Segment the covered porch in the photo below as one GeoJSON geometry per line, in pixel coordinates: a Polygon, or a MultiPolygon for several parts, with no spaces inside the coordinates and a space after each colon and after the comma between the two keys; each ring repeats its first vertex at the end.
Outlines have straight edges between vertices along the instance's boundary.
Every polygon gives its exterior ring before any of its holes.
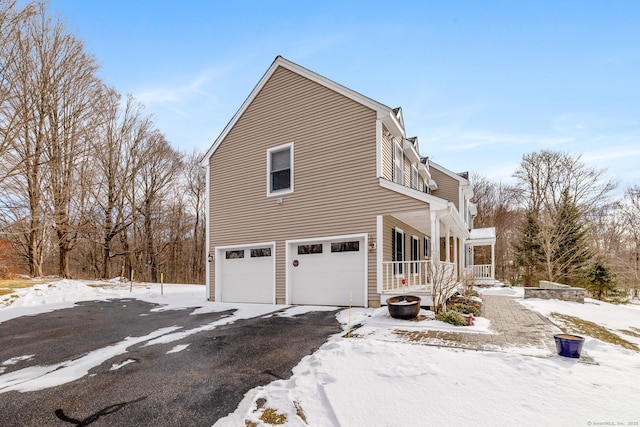
{"type": "Polygon", "coordinates": [[[468,260],[466,270],[466,274],[473,278],[476,284],[483,285],[492,285],[496,282],[495,275],[495,254],[496,232],[495,227],[471,229],[466,243],[468,260]],[[481,262],[476,264],[477,260],[481,262]]]}
{"type": "Polygon", "coordinates": [[[416,295],[422,298],[422,305],[429,306],[433,305],[434,271],[444,272],[458,280],[464,271],[466,246],[464,242],[468,237],[468,233],[456,211],[444,203],[438,210],[427,208],[419,211],[401,212],[378,216],[378,235],[377,258],[378,290],[383,306],[390,297],[406,294],[416,295]]]}

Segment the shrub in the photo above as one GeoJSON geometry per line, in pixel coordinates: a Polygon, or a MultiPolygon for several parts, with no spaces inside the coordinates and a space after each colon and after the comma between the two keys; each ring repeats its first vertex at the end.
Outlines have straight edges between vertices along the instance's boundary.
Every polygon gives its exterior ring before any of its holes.
{"type": "Polygon", "coordinates": [[[464,314],[472,314],[477,317],[480,316],[480,310],[477,308],[473,306],[467,304],[463,304],[457,303],[459,304],[454,304],[449,307],[449,310],[455,311],[464,314]]]}
{"type": "Polygon", "coordinates": [[[439,314],[436,316],[436,320],[451,324],[455,326],[464,326],[468,325],[468,321],[466,317],[461,313],[457,311],[448,311],[439,314]]]}

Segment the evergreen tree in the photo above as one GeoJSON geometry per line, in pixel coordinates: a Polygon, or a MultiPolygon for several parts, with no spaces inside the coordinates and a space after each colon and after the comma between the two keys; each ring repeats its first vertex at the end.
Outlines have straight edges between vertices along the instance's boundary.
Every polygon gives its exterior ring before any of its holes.
{"type": "Polygon", "coordinates": [[[593,256],[587,237],[587,228],[580,212],[575,203],[569,196],[568,191],[564,191],[557,210],[552,217],[551,232],[549,236],[548,254],[546,254],[547,270],[550,280],[571,285],[577,285],[586,267],[593,256]]]}
{"type": "Polygon", "coordinates": [[[612,295],[615,295],[618,291],[616,276],[614,272],[601,259],[597,259],[587,270],[584,277],[585,281],[584,283],[586,288],[598,299],[612,295]]]}
{"type": "Polygon", "coordinates": [[[537,286],[537,280],[540,274],[543,257],[543,249],[540,243],[540,226],[537,213],[532,209],[528,209],[525,215],[525,219],[522,226],[519,230],[519,239],[514,246],[516,257],[516,266],[520,267],[523,271],[522,278],[522,284],[526,287],[532,287],[537,286]]]}

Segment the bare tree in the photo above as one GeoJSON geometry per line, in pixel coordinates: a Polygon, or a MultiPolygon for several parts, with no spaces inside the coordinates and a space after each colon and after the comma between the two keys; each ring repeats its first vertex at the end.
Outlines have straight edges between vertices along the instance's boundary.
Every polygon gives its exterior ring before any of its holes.
{"type": "Polygon", "coordinates": [[[205,253],[205,226],[206,180],[206,175],[205,171],[201,166],[202,153],[195,151],[185,158],[186,185],[190,210],[194,214],[192,225],[192,238],[193,242],[191,258],[191,270],[194,275],[192,278],[196,283],[201,283],[204,281],[205,253]]]}
{"type": "Polygon", "coordinates": [[[59,274],[63,277],[69,277],[69,255],[77,236],[79,226],[83,218],[83,200],[79,198],[82,178],[79,173],[90,158],[88,150],[88,129],[94,109],[93,103],[98,94],[97,87],[99,82],[95,75],[97,67],[93,58],[85,53],[83,44],[67,31],[61,20],[41,16],[37,24],[33,26],[30,36],[34,41],[39,78],[37,87],[44,98],[44,109],[41,113],[46,122],[45,133],[46,142],[44,153],[45,164],[48,169],[48,184],[45,188],[52,203],[52,224],[57,237],[59,268],[59,274]]]}
{"type": "Polygon", "coordinates": [[[150,279],[153,283],[159,280],[160,253],[162,247],[159,240],[156,236],[158,230],[154,229],[154,225],[159,222],[162,207],[163,197],[168,189],[168,185],[180,172],[182,165],[181,155],[172,148],[162,134],[157,130],[150,133],[147,138],[143,141],[142,148],[144,154],[138,172],[135,185],[140,195],[138,199],[140,203],[136,208],[142,219],[142,240],[146,262],[150,272],[150,279]]]}
{"type": "Polygon", "coordinates": [[[192,153],[187,162],[188,168],[183,169],[182,155],[175,151],[154,124],[152,118],[144,115],[142,105],[129,96],[124,104],[115,89],[107,88],[96,76],[97,67],[94,59],[84,51],[83,44],[68,31],[60,19],[50,15],[45,2],[31,2],[20,10],[17,0],[0,0],[0,233],[10,240],[34,277],[55,272],[65,277],[77,274],[109,277],[115,261],[122,261],[122,271],[135,269],[154,282],[162,268],[172,268],[174,280],[203,281],[205,173],[198,167],[198,154],[192,153]]]}
{"type": "Polygon", "coordinates": [[[608,203],[611,193],[617,186],[615,181],[605,178],[605,170],[587,167],[581,160],[581,156],[546,150],[525,154],[518,168],[513,175],[517,180],[517,193],[523,206],[538,212],[542,209],[556,211],[565,195],[569,196],[569,201],[574,204],[585,214],[608,203]]]}
{"type": "MultiPolygon", "coordinates": [[[[0,0],[0,157],[10,149],[15,133],[20,127],[20,120],[22,116],[16,112],[14,98],[16,94],[13,87],[18,77],[16,74],[22,59],[20,38],[21,34],[21,29],[26,21],[36,13],[36,3],[28,3],[23,9],[18,9],[16,0],[0,0]]],[[[0,182],[11,172],[6,168],[0,172],[0,182]]]]}
{"type": "Polygon", "coordinates": [[[457,290],[459,283],[455,269],[451,264],[435,261],[428,264],[428,269],[427,273],[429,281],[432,285],[433,311],[437,314],[446,310],[446,302],[457,290]]]}
{"type": "Polygon", "coordinates": [[[625,287],[631,287],[637,290],[640,286],[640,188],[637,184],[626,188],[624,199],[620,207],[620,212],[624,226],[624,232],[629,243],[629,251],[630,255],[629,264],[631,267],[631,274],[627,274],[627,281],[630,285],[625,287]]]}
{"type": "MultiPolygon", "coordinates": [[[[582,237],[576,239],[577,235],[584,236],[588,229],[589,221],[602,216],[608,206],[611,206],[610,194],[616,186],[615,182],[604,177],[604,170],[586,167],[580,160],[580,156],[574,156],[566,153],[545,150],[525,155],[513,176],[517,179],[516,192],[520,206],[536,218],[539,226],[539,237],[538,242],[543,252],[543,269],[540,274],[550,280],[563,280],[576,281],[572,271],[580,268],[588,261],[589,255],[588,241],[582,237]]],[[[521,249],[530,246],[523,241],[515,241],[515,246],[521,249]]],[[[521,239],[533,238],[526,233],[519,235],[521,239]]],[[[521,253],[518,258],[525,259],[521,253]]]]}
{"type": "Polygon", "coordinates": [[[121,107],[121,96],[113,89],[105,87],[98,113],[99,121],[93,143],[94,160],[98,170],[98,179],[93,186],[93,195],[100,213],[96,219],[102,223],[95,227],[101,230],[101,254],[100,275],[104,278],[111,277],[111,261],[114,256],[124,255],[122,251],[112,252],[113,241],[134,222],[134,208],[128,203],[127,191],[132,185],[137,166],[136,159],[131,156],[142,142],[151,128],[151,120],[143,115],[143,106],[132,97],[128,96],[125,104],[121,107]]]}

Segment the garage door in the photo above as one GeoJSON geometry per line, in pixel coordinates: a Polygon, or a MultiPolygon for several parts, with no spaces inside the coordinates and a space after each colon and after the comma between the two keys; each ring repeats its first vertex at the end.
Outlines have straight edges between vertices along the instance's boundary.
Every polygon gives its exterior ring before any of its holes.
{"type": "Polygon", "coordinates": [[[274,303],[274,252],[272,246],[257,245],[241,248],[219,249],[217,259],[221,260],[218,264],[221,270],[219,275],[220,281],[219,286],[221,287],[220,298],[221,302],[268,303],[274,303]]]}
{"type": "Polygon", "coordinates": [[[313,241],[292,243],[288,245],[290,265],[288,269],[290,280],[291,304],[329,305],[348,306],[351,294],[353,306],[364,306],[365,301],[365,255],[364,238],[337,238],[329,241],[313,241]]]}

